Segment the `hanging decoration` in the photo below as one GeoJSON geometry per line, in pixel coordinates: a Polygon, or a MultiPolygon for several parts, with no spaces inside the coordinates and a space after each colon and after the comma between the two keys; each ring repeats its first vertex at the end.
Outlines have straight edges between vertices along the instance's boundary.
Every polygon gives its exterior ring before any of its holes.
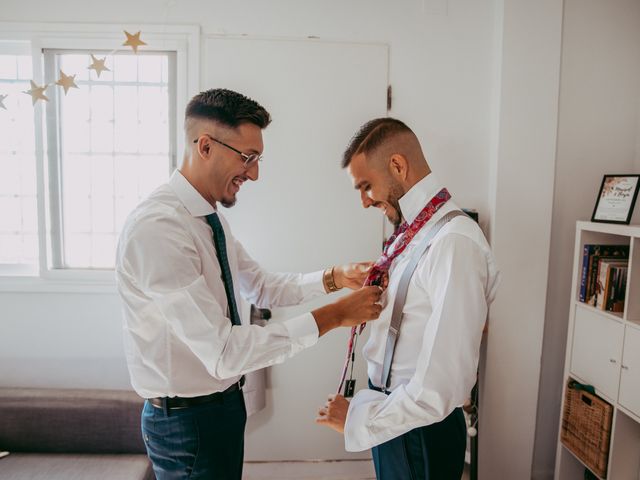
{"type": "Polygon", "coordinates": [[[49,101],[48,96],[44,95],[44,91],[49,87],[48,83],[42,86],[38,86],[33,80],[30,80],[31,88],[30,90],[23,92],[32,96],[32,106],[39,100],[49,101]]]}
{"type": "Polygon", "coordinates": [[[60,69],[60,77],[56,83],[56,85],[63,87],[65,96],[70,88],[80,88],[76,85],[75,80],[76,74],[72,75],[67,75],[60,69]]]}
{"type": "MultiPolygon", "coordinates": [[[[51,84],[46,84],[42,86],[37,85],[34,81],[30,79],[31,89],[22,92],[32,96],[32,106],[39,100],[48,101],[50,100],[44,93],[51,84]]],[[[106,65],[106,57],[119,50],[115,49],[102,58],[99,58],[92,54],[90,54],[92,62],[87,68],[95,71],[98,79],[103,71],[111,71],[106,65]]],[[[127,40],[121,45],[131,47],[134,53],[138,55],[138,48],[148,44],[140,39],[141,31],[133,34],[123,30],[127,40]]],[[[70,88],[79,88],[75,81],[76,74],[71,75],[67,75],[60,69],[60,76],[55,85],[62,87],[66,96],[70,88]]],[[[0,108],[7,110],[7,108],[4,104],[4,100],[8,97],[8,94],[0,94],[0,108]]]]}
{"type": "Polygon", "coordinates": [[[87,68],[95,71],[98,77],[99,78],[102,72],[106,70],[106,71],[110,71],[110,69],[109,68],[105,66],[106,57],[100,59],[91,54],[92,62],[92,64],[87,68]]]}
{"type": "Polygon", "coordinates": [[[126,46],[131,46],[135,54],[137,54],[137,50],[139,46],[148,45],[140,39],[141,30],[136,33],[137,34],[132,35],[128,32],[124,30],[125,36],[126,34],[127,40],[121,45],[126,46]]]}

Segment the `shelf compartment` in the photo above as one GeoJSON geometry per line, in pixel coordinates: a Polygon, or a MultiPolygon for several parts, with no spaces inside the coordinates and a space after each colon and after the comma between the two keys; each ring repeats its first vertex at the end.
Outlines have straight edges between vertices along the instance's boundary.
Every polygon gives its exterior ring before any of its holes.
{"type": "MultiPolygon", "coordinates": [[[[600,232],[582,231],[580,235],[580,240],[577,262],[578,266],[576,283],[575,300],[589,306],[595,306],[595,299],[596,283],[604,288],[609,279],[605,280],[599,272],[598,263],[594,264],[594,253],[598,256],[598,260],[606,261],[612,263],[627,263],[627,272],[630,267],[630,258],[632,253],[634,242],[631,236],[612,235],[600,232]],[[620,250],[606,247],[616,245],[627,248],[628,253],[618,259],[612,256],[620,250]],[[586,250],[587,245],[598,246],[598,250],[593,249],[590,251],[586,250]],[[584,290],[584,299],[581,299],[581,290],[584,290]]],[[[598,300],[602,299],[608,291],[598,295],[598,300]]],[[[603,307],[598,310],[607,311],[603,307]]],[[[618,314],[623,317],[623,311],[618,314]]]]}
{"type": "Polygon", "coordinates": [[[590,393],[573,380],[569,378],[565,392],[565,397],[562,414],[561,443],[594,472],[601,477],[606,477],[608,465],[612,423],[614,408],[612,404],[594,394],[590,393]]]}
{"type": "Polygon", "coordinates": [[[629,264],[629,275],[627,281],[627,286],[625,312],[625,318],[630,321],[640,325],[640,268],[637,268],[640,263],[640,238],[633,238],[629,264]]]}
{"type": "Polygon", "coordinates": [[[620,320],[612,318],[593,308],[576,308],[570,370],[587,383],[594,386],[598,390],[603,392],[606,397],[616,399],[617,395],[620,373],[620,365],[622,354],[622,347],[624,336],[624,326],[620,320]]]}
{"type": "Polygon", "coordinates": [[[618,403],[634,414],[640,417],[640,388],[638,388],[638,384],[640,377],[640,330],[634,327],[628,326],[625,331],[623,351],[621,366],[620,385],[619,392],[618,403]]]}
{"type": "Polygon", "coordinates": [[[559,464],[559,470],[557,478],[563,480],[584,480],[585,476],[585,470],[589,470],[598,480],[605,480],[605,477],[600,477],[586,467],[578,457],[569,449],[563,444],[561,444],[559,464]]]}
{"type": "Polygon", "coordinates": [[[615,413],[614,418],[614,433],[610,451],[609,479],[635,479],[640,478],[640,424],[618,409],[615,413]]]}

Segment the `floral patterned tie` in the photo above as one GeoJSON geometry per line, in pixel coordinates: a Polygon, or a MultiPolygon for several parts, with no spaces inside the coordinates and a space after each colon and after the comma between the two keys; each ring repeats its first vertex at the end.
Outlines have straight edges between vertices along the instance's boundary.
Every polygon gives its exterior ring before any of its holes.
{"type": "MultiPolygon", "coordinates": [[[[429,201],[410,225],[404,222],[396,229],[391,237],[385,242],[382,254],[373,266],[363,286],[369,286],[373,285],[384,286],[388,283],[389,270],[394,259],[403,252],[413,238],[432,217],[451,197],[447,189],[443,188],[429,201]],[[393,251],[389,251],[392,245],[394,245],[393,251]]],[[[356,337],[361,333],[366,324],[362,323],[361,325],[352,327],[349,339],[346,357],[337,392],[340,393],[345,382],[346,374],[350,364],[352,374],[355,358],[354,349],[356,337]]],[[[355,388],[355,381],[350,377],[346,385],[344,396],[351,397],[355,388]]]]}

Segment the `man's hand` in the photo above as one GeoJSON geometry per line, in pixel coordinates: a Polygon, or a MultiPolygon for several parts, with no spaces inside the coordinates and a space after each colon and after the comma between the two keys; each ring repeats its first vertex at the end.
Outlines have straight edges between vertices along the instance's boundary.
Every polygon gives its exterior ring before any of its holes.
{"type": "Polygon", "coordinates": [[[369,320],[377,319],[382,311],[382,307],[379,301],[383,291],[380,287],[374,286],[363,287],[347,295],[336,301],[333,305],[337,310],[338,313],[339,325],[343,327],[349,327],[361,324],[369,320]]]}
{"type": "Polygon", "coordinates": [[[346,420],[349,404],[349,402],[340,393],[335,395],[330,395],[326,404],[318,412],[318,416],[315,421],[321,425],[325,425],[340,433],[344,433],[344,427],[346,420]]]}
{"type": "Polygon", "coordinates": [[[363,285],[374,262],[359,262],[344,265],[336,266],[333,269],[334,282],[338,288],[343,288],[345,287],[354,290],[360,289],[363,285]]]}
{"type": "Polygon", "coordinates": [[[351,327],[379,317],[382,307],[379,302],[382,291],[381,287],[373,286],[366,286],[341,298],[335,302],[316,309],[311,312],[317,324],[319,335],[320,336],[337,327],[351,327]]]}

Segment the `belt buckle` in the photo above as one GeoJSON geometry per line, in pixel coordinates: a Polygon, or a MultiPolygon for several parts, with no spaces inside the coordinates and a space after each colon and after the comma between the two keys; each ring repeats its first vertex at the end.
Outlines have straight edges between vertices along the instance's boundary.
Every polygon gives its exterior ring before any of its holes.
{"type": "Polygon", "coordinates": [[[244,384],[244,383],[241,379],[233,383],[223,391],[217,393],[223,396],[226,396],[236,392],[237,391],[242,391],[242,388],[244,384]]]}
{"type": "MultiPolygon", "coordinates": [[[[155,397],[157,398],[148,399],[149,403],[154,408],[165,411],[165,407],[164,402],[165,404],[163,397],[155,397]],[[153,400],[157,400],[161,403],[157,406],[153,401],[153,400]]],[[[188,407],[183,406],[170,406],[168,405],[169,397],[166,398],[167,403],[166,407],[166,411],[184,409],[188,407]]]]}

